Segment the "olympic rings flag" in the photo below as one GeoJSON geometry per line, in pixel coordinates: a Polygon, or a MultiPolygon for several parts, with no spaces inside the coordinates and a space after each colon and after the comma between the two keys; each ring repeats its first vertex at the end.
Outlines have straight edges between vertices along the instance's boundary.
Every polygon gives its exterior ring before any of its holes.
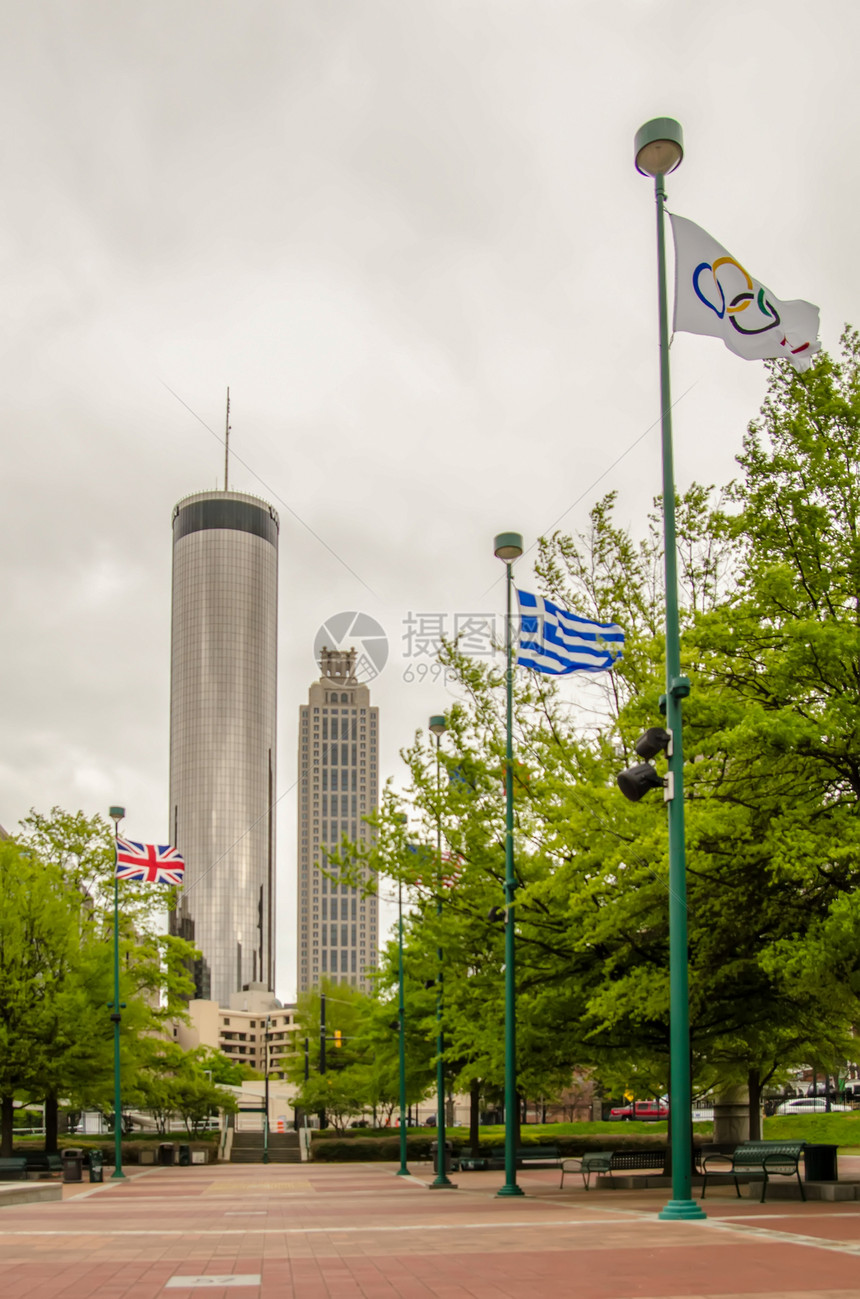
{"type": "Polygon", "coordinates": [[[674,330],[719,337],[731,351],[745,359],[784,358],[800,371],[810,368],[813,354],[819,351],[819,308],[803,300],[783,302],[778,299],[705,231],[689,220],[669,213],[673,229],[676,265],[674,330]]]}

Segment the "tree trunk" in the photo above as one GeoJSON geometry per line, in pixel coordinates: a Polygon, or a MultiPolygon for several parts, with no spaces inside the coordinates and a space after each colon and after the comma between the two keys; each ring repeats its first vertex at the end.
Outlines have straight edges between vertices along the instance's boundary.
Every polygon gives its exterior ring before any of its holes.
{"type": "Polygon", "coordinates": [[[13,1119],[14,1113],[13,1096],[11,1094],[0,1097],[0,1157],[6,1158],[12,1156],[13,1150],[13,1119]]]}
{"type": "Polygon", "coordinates": [[[753,1067],[748,1073],[749,1107],[749,1140],[758,1141],[762,1139],[761,1109],[761,1099],[762,1087],[759,1070],[753,1067]]]}
{"type": "Polygon", "coordinates": [[[473,1079],[470,1086],[470,1117],[469,1130],[470,1154],[476,1159],[480,1153],[480,1080],[473,1079]]]}
{"type": "Polygon", "coordinates": [[[56,1096],[49,1096],[44,1099],[44,1151],[49,1154],[58,1154],[58,1123],[59,1111],[58,1100],[56,1096]]]}
{"type": "Polygon", "coordinates": [[[746,1085],[725,1086],[716,1096],[714,1103],[714,1140],[716,1144],[736,1145],[750,1139],[750,1126],[752,1111],[746,1085]]]}

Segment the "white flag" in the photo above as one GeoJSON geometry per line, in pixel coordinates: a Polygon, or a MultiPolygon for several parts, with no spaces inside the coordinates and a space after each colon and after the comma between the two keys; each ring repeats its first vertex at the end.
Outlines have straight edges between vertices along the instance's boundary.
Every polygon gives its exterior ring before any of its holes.
{"type": "Polygon", "coordinates": [[[818,307],[801,300],[783,302],[778,299],[705,231],[687,219],[670,214],[674,236],[676,263],[674,330],[720,337],[731,351],[746,359],[787,358],[798,371],[808,369],[813,355],[820,350],[818,307]]]}

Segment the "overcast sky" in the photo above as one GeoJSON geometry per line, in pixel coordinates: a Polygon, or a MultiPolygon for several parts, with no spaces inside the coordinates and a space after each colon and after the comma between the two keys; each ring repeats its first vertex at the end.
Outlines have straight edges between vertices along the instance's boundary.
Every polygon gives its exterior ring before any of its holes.
{"type": "MultiPolygon", "coordinates": [[[[856,249],[859,13],[856,3],[735,0],[716,6],[677,0],[209,0],[55,3],[5,6],[0,54],[0,216],[3,473],[0,477],[0,604],[4,625],[0,703],[0,822],[11,831],[31,806],[104,811],[117,800],[128,808],[127,834],[147,841],[167,838],[171,511],[178,498],[223,484],[224,393],[232,391],[232,487],[265,496],[280,512],[279,995],[294,994],[296,713],[316,672],[312,647],[319,624],[340,610],[363,609],[384,624],[393,652],[372,693],[381,710],[383,775],[398,774],[398,749],[451,699],[444,686],[411,682],[401,640],[407,615],[493,612],[502,596],[492,536],[516,528],[531,543],[558,519],[577,529],[603,491],[619,491],[621,521],[640,531],[660,482],[653,186],[632,168],[632,136],[645,119],[670,114],[684,123],[687,157],[669,183],[669,206],[707,229],[782,299],[806,298],[821,306],[823,346],[834,349],[844,321],[860,322],[856,249]]],[[[739,361],[719,341],[679,334],[672,348],[677,481],[725,482],[766,387],[762,364],[739,361]]]]}

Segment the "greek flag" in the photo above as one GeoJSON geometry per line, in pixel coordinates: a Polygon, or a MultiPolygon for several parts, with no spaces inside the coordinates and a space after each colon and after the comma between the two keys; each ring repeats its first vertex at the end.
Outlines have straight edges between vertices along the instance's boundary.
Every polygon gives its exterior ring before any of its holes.
{"type": "Polygon", "coordinates": [[[610,669],[623,652],[624,631],[614,623],[600,623],[583,618],[562,609],[547,599],[517,589],[520,623],[518,664],[548,675],[563,675],[578,671],[595,672],[610,669]]]}

